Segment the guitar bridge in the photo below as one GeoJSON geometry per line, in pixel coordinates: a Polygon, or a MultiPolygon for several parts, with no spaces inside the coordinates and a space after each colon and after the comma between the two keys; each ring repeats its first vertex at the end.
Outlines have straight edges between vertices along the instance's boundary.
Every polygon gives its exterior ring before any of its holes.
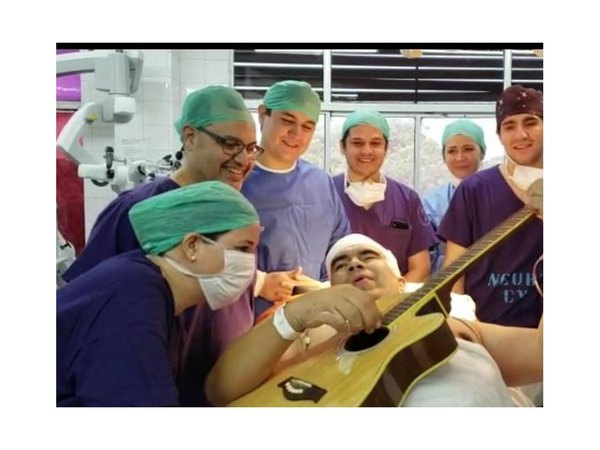
{"type": "Polygon", "coordinates": [[[317,404],[324,395],[328,391],[307,381],[294,377],[290,377],[280,382],[277,386],[281,388],[283,396],[290,401],[300,401],[307,400],[312,401],[317,404]]]}

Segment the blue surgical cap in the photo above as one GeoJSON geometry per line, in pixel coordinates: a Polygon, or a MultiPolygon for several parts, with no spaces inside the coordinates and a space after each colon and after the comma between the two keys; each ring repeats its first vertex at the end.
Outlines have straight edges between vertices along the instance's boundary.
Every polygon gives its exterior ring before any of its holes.
{"type": "Polygon", "coordinates": [[[317,123],[319,117],[321,105],[319,96],[313,89],[309,83],[292,80],[286,80],[272,85],[264,96],[263,104],[267,109],[285,111],[297,111],[304,114],[317,123]]]}
{"type": "Polygon", "coordinates": [[[195,232],[201,234],[224,232],[248,226],[259,222],[259,217],[254,207],[240,192],[226,184],[219,181],[207,181],[193,184],[166,192],[139,202],[130,209],[129,218],[136,236],[146,254],[161,254],[173,248],[179,244],[187,233],[195,232]]]}
{"type": "Polygon", "coordinates": [[[483,129],[478,125],[472,121],[467,119],[462,119],[453,122],[447,125],[444,130],[442,138],[442,151],[443,155],[447,140],[456,135],[462,135],[467,137],[474,141],[481,148],[482,158],[485,156],[486,148],[483,129]]]}
{"type": "Polygon", "coordinates": [[[358,125],[370,125],[380,130],[386,139],[389,140],[390,131],[388,121],[378,111],[365,109],[366,110],[357,110],[347,117],[343,125],[342,136],[344,136],[349,129],[358,125]]]}

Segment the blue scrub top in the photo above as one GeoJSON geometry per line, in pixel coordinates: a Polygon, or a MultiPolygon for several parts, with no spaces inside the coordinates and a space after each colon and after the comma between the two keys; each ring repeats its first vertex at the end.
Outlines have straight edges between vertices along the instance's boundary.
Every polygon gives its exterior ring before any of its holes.
{"type": "MultiPolygon", "coordinates": [[[[511,326],[537,327],[543,311],[543,300],[535,288],[532,271],[535,262],[543,253],[543,222],[538,217],[522,227],[491,252],[468,269],[465,274],[465,293],[471,296],[477,305],[477,316],[481,321],[511,326]]],[[[457,188],[438,230],[438,235],[445,241],[450,241],[467,248],[504,220],[524,206],[523,202],[516,196],[500,172],[499,165],[478,172],[464,179],[457,188]]]]}
{"type": "MultiPolygon", "coordinates": [[[[335,191],[333,182],[326,172],[303,160],[299,160],[295,168],[289,172],[283,173],[272,172],[256,165],[244,184],[241,191],[257,210],[264,230],[261,234],[258,250],[258,269],[267,272],[292,270],[302,265],[304,275],[319,280],[327,280],[327,275],[324,265],[325,257],[330,247],[342,237],[350,233],[350,225],[340,199],[335,191]]],[[[255,313],[256,317],[274,304],[261,298],[257,298],[255,313]]]]}
{"type": "Polygon", "coordinates": [[[179,404],[174,375],[177,369],[181,335],[181,325],[174,315],[174,301],[169,287],[157,266],[148,260],[141,251],[137,250],[111,258],[57,291],[57,406],[171,406],[179,404]]]}
{"type": "MultiPolygon", "coordinates": [[[[438,187],[425,196],[423,203],[425,211],[428,216],[433,227],[436,232],[448,208],[450,201],[456,190],[456,186],[449,182],[438,187]]],[[[431,269],[432,273],[442,268],[445,251],[445,243],[441,241],[434,246],[430,253],[431,269]]]]}
{"type": "Polygon", "coordinates": [[[57,291],[57,406],[129,405],[134,406],[209,406],[204,393],[204,382],[210,370],[222,352],[241,335],[250,330],[254,322],[252,288],[248,289],[237,301],[228,307],[213,311],[205,304],[187,309],[182,315],[175,317],[172,295],[157,266],[145,257],[140,249],[113,257],[100,264],[57,291]]]}

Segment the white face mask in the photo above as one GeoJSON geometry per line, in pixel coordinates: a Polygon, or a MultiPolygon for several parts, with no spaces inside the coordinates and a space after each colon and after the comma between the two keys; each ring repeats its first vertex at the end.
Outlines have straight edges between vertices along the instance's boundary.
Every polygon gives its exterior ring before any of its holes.
{"type": "Polygon", "coordinates": [[[373,204],[384,200],[385,196],[386,182],[385,176],[380,178],[384,181],[378,183],[356,182],[349,182],[346,173],[344,182],[345,188],[345,192],[349,197],[353,203],[364,208],[368,208],[373,204]]]}
{"type": "MultiPolygon", "coordinates": [[[[508,176],[515,185],[521,189],[526,191],[534,181],[540,178],[543,178],[543,169],[539,168],[532,167],[519,165],[516,163],[507,155],[507,159],[511,161],[514,165],[514,169],[513,174],[508,176]]],[[[508,175],[508,163],[506,169],[508,175]]]]}
{"type": "Polygon", "coordinates": [[[202,239],[222,248],[224,252],[224,267],[219,273],[211,274],[198,274],[192,272],[171,258],[166,257],[166,261],[182,273],[197,279],[211,310],[215,310],[223,308],[236,302],[240,296],[251,284],[256,271],[256,262],[255,255],[233,250],[226,249],[219,244],[205,237],[201,236],[202,239]]]}

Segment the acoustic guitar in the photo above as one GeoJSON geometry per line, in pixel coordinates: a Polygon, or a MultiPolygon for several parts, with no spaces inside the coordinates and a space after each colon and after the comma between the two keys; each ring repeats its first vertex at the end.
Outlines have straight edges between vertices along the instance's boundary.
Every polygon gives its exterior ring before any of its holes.
{"type": "Polygon", "coordinates": [[[469,267],[532,219],[536,214],[525,206],[497,226],[468,248],[464,254],[447,267],[433,274],[420,289],[409,295],[398,294],[379,301],[392,305],[383,316],[381,327],[370,334],[363,332],[353,335],[340,332],[328,340],[308,349],[300,356],[300,360],[285,367],[256,389],[233,402],[228,406],[327,406],[340,407],[363,406],[396,406],[401,405],[416,382],[449,360],[457,349],[457,343],[446,321],[450,307],[450,292],[455,282],[469,267]]]}

